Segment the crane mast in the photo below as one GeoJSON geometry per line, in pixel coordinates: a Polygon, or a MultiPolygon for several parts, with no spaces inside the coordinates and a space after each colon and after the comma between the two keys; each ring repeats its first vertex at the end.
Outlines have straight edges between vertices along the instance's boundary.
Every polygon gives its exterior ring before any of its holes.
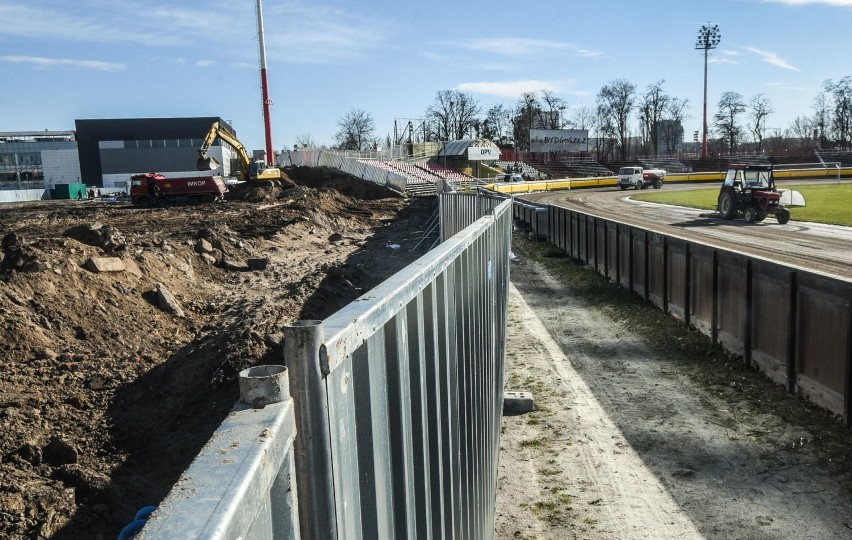
{"type": "Polygon", "coordinates": [[[269,95],[269,90],[266,60],[262,10],[262,4],[261,0],[257,0],[256,4],[259,48],[261,85],[266,151],[266,164],[270,166],[275,166],[275,159],[272,140],[270,108],[271,102],[269,95]]]}

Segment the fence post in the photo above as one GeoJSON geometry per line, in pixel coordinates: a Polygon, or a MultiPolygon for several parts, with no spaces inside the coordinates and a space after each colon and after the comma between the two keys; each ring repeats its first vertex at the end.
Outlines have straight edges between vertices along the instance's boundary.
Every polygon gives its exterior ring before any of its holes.
{"type": "Polygon", "coordinates": [[[299,494],[298,504],[302,538],[307,540],[316,539],[337,539],[337,533],[327,393],[320,363],[324,347],[324,331],[322,321],[307,320],[295,322],[284,327],[284,352],[286,365],[292,376],[290,388],[294,403],[297,434],[294,445],[297,485],[306,486],[299,494]]]}

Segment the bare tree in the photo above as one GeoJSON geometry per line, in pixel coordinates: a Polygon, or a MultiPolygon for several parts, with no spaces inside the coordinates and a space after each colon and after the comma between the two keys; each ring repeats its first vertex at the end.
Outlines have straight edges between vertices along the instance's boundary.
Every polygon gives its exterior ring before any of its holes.
{"type": "Polygon", "coordinates": [[[664,113],[664,121],[662,124],[661,134],[665,145],[669,152],[678,147],[678,143],[683,142],[683,121],[686,116],[685,112],[688,106],[688,100],[673,97],[667,101],[664,113]]]}
{"type": "Polygon", "coordinates": [[[298,135],[295,139],[295,147],[308,148],[319,148],[319,144],[311,134],[305,133],[298,135]]]}
{"type": "Polygon", "coordinates": [[[653,84],[648,86],[647,91],[641,96],[639,105],[640,115],[640,123],[644,137],[649,141],[655,156],[659,156],[659,145],[660,125],[669,102],[672,99],[662,91],[662,84],[666,81],[660,80],[653,84]]]}
{"type": "Polygon", "coordinates": [[[835,140],[839,141],[841,147],[845,148],[850,140],[852,140],[852,76],[846,76],[835,82],[831,80],[825,81],[823,85],[824,90],[830,95],[833,101],[833,109],[831,112],[831,124],[835,140]]]}
{"type": "Polygon", "coordinates": [[[714,125],[720,137],[726,143],[729,154],[736,150],[738,142],[741,136],[742,130],[738,122],[738,116],[746,110],[746,105],[742,97],[738,92],[728,91],[721,95],[714,118],[714,125]]]}
{"type": "Polygon", "coordinates": [[[509,114],[508,110],[501,104],[490,107],[487,111],[485,120],[488,124],[488,128],[483,130],[483,137],[491,139],[501,139],[511,137],[509,114]]]}
{"type": "Polygon", "coordinates": [[[581,106],[575,110],[571,118],[567,124],[570,127],[583,130],[591,129],[594,123],[595,115],[595,111],[591,108],[587,106],[581,106]]]}
{"type": "Polygon", "coordinates": [[[338,123],[339,129],[335,137],[339,148],[345,150],[363,150],[374,144],[373,136],[374,132],[374,122],[371,116],[363,110],[355,108],[348,112],[338,123]]]}
{"type": "Polygon", "coordinates": [[[813,121],[813,127],[817,131],[816,136],[819,149],[825,147],[828,135],[828,119],[829,115],[827,98],[824,93],[820,93],[815,98],[812,107],[814,112],[813,121]]]}
{"type": "Polygon", "coordinates": [[[480,106],[471,94],[466,94],[462,92],[453,90],[438,91],[434,104],[427,108],[426,117],[432,120],[437,125],[437,135],[439,139],[448,140],[460,140],[471,134],[474,130],[476,121],[481,112],[480,106]]]}
{"type": "Polygon", "coordinates": [[[541,104],[542,112],[541,114],[543,129],[562,129],[562,112],[566,108],[566,104],[564,100],[554,95],[552,91],[548,89],[541,90],[541,104]]]}
{"type": "Polygon", "coordinates": [[[628,132],[628,121],[636,100],[636,86],[625,79],[620,79],[603,86],[597,96],[597,104],[598,116],[602,126],[613,135],[620,147],[620,157],[622,161],[627,160],[628,145],[629,141],[628,132]]]}
{"type": "Polygon", "coordinates": [[[806,150],[810,149],[812,144],[815,124],[814,120],[806,116],[797,116],[791,123],[789,127],[785,131],[785,138],[792,139],[799,150],[806,150]]]}
{"type": "Polygon", "coordinates": [[[543,128],[542,107],[536,92],[525,92],[521,96],[516,106],[513,118],[511,119],[513,126],[513,136],[519,149],[530,150],[530,133],[531,129],[543,128]]]}
{"type": "Polygon", "coordinates": [[[749,125],[749,129],[757,143],[757,151],[760,152],[762,148],[762,142],[764,138],[766,126],[766,118],[774,112],[770,100],[763,94],[757,94],[751,98],[748,105],[749,117],[751,121],[749,125]]]}

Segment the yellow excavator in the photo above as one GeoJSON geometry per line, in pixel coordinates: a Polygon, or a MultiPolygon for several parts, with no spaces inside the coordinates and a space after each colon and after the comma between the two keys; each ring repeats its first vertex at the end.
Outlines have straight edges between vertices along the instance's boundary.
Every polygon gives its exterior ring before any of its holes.
{"type": "Polygon", "coordinates": [[[220,164],[216,159],[208,155],[208,150],[217,137],[232,146],[238,154],[241,168],[240,173],[240,180],[247,181],[282,181],[282,171],[276,167],[267,165],[264,161],[252,159],[241,142],[217,121],[212,124],[198,153],[197,170],[202,171],[216,169],[220,164]]]}

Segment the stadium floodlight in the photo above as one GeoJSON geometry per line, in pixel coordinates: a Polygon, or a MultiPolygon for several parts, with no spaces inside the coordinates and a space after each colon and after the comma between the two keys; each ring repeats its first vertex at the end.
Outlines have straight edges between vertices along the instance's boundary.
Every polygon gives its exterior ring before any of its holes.
{"type": "Polygon", "coordinates": [[[721,37],[718,25],[709,26],[709,22],[707,25],[703,25],[699,30],[695,45],[695,50],[704,50],[704,85],[702,147],[701,159],[706,159],[708,152],[708,142],[707,137],[708,133],[707,116],[707,75],[708,51],[717,47],[720,42],[721,37]]]}

